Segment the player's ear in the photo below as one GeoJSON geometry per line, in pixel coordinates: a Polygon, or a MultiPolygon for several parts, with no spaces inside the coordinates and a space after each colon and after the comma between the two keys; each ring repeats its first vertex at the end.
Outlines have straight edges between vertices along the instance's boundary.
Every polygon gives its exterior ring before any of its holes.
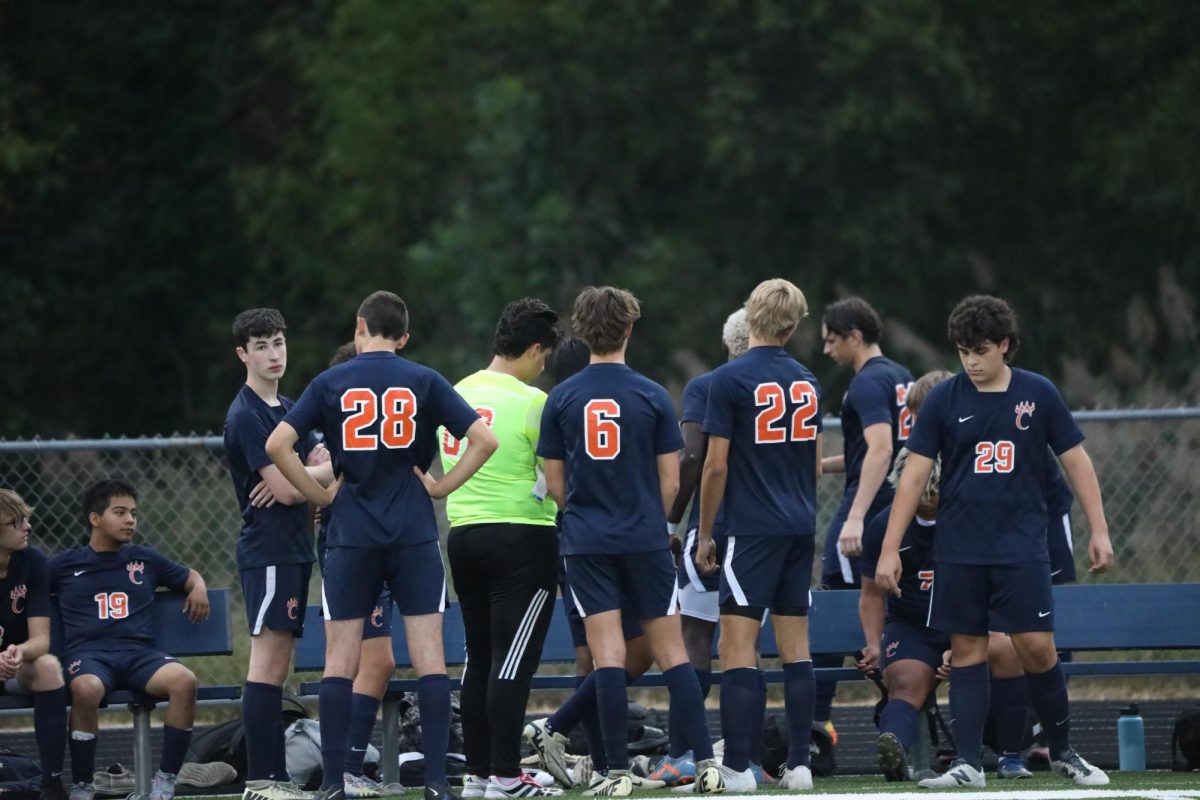
{"type": "Polygon", "coordinates": [[[235,352],[239,359],[243,363],[247,363],[248,355],[245,349],[240,346],[235,347],[235,352]]]}
{"type": "Polygon", "coordinates": [[[409,339],[410,333],[405,333],[398,341],[396,346],[396,350],[399,351],[403,349],[406,345],[409,339]]]}
{"type": "Polygon", "coordinates": [[[1009,350],[1010,346],[1010,337],[1006,336],[1001,341],[998,345],[998,348],[1002,354],[1007,354],[1009,350]]]}

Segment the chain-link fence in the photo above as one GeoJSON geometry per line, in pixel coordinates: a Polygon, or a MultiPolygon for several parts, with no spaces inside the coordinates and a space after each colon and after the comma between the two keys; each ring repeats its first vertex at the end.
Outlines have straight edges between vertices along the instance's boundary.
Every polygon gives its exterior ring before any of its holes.
{"type": "MultiPolygon", "coordinates": [[[[121,476],[139,488],[139,540],[201,571],[211,587],[239,586],[234,555],[240,517],[218,436],[163,438],[0,442],[0,486],[14,489],[35,507],[33,540],[50,553],[85,544],[88,533],[78,504],[85,485],[102,477],[121,476]]],[[[1100,476],[1118,569],[1096,580],[1115,582],[1176,582],[1200,580],[1200,474],[1195,454],[1200,451],[1200,408],[1151,410],[1078,412],[1076,417],[1088,438],[1087,447],[1100,476]]],[[[243,681],[248,650],[240,591],[234,591],[235,657],[228,659],[200,659],[192,664],[203,683],[237,683],[243,681]]],[[[824,531],[842,495],[842,476],[829,476],[821,480],[819,531],[824,531]]],[[[1085,523],[1076,507],[1076,553],[1081,575],[1086,575],[1085,523]]],[[[825,453],[841,452],[839,420],[827,420],[825,453]]]]}

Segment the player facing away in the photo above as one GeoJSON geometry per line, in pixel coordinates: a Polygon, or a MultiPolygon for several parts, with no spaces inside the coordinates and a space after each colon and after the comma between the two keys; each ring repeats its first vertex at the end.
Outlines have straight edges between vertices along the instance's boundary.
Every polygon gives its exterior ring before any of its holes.
{"type": "MultiPolygon", "coordinates": [[[[247,764],[244,800],[290,800],[309,796],[292,783],[287,773],[281,709],[282,687],[289,673],[295,637],[302,636],[313,557],[312,532],[307,501],[271,462],[264,449],[268,437],[294,403],[278,391],[287,364],[286,323],[278,310],[258,307],[240,313],[231,325],[236,354],[246,368],[246,380],[228,409],[224,429],[224,449],[243,523],[237,542],[237,561],[245,602],[250,638],[250,656],[242,700],[243,719],[247,729],[256,733],[246,738],[247,764]]],[[[306,439],[296,441],[297,455],[313,464],[324,454],[324,464],[308,467],[320,483],[332,483],[332,470],[322,445],[311,452],[306,439]]]]}
{"type": "Polygon", "coordinates": [[[445,764],[450,714],[450,688],[443,651],[442,618],[446,603],[445,576],[431,498],[442,498],[463,484],[496,449],[496,440],[488,427],[440,374],[396,355],[408,340],[408,310],[399,295],[379,290],[362,301],[355,320],[356,358],[317,375],[268,439],[267,454],[284,475],[314,506],[332,505],[322,596],[326,620],[327,645],[319,701],[323,765],[322,797],[337,800],[345,796],[343,777],[352,709],[353,680],[358,670],[364,621],[372,613],[386,584],[404,617],[406,640],[419,679],[418,700],[423,727],[426,800],[456,797],[446,783],[445,764]],[[307,472],[293,447],[313,429],[323,432],[338,480],[327,490],[307,472]],[[436,453],[436,431],[440,425],[471,444],[455,468],[437,482],[424,473],[436,453]]]}
{"type": "Polygon", "coordinates": [[[909,524],[935,458],[942,458],[942,480],[935,555],[938,573],[931,601],[930,626],[951,634],[953,671],[950,700],[959,757],[944,775],[920,782],[927,788],[984,787],[981,765],[982,732],[989,704],[988,631],[1008,633],[1025,669],[1030,700],[1048,734],[1053,769],[1081,785],[1107,785],[1108,777],[1072,750],[1069,737],[1070,712],[1065,677],[1055,649],[1053,602],[1046,538],[1046,446],[1057,454],[1089,520],[1091,572],[1109,569],[1113,554],[1096,474],[1082,443],[1083,437],[1055,386],[1043,376],[1009,366],[1020,344],[1015,314],[1003,299],[974,295],[958,303],[948,319],[948,340],[956,346],[965,371],[936,387],[927,397],[907,446],[910,453],[898,486],[876,572],[876,582],[886,591],[899,595],[900,542],[909,524]]]}
{"type": "MultiPolygon", "coordinates": [[[[912,428],[905,398],[913,379],[909,370],[884,355],[880,346],[882,323],[876,310],[862,298],[852,297],[829,304],[822,315],[823,352],[841,366],[853,368],[855,374],[842,401],[841,416],[844,446],[842,454],[823,458],[822,473],[844,473],[844,494],[827,530],[822,554],[822,586],[832,589],[852,589],[860,587],[858,564],[865,523],[891,502],[893,489],[886,479],[892,467],[893,460],[912,428]]],[[[818,681],[815,715],[837,743],[831,719],[831,708],[837,685],[835,681],[818,681]]],[[[839,667],[843,659],[838,656],[814,657],[814,667],[839,667]]]]}
{"type": "MultiPolygon", "coordinates": [[[[520,761],[521,736],[532,677],[537,667],[552,614],[557,580],[558,549],[555,522],[557,507],[547,496],[536,451],[546,393],[530,385],[542,372],[560,337],[557,314],[541,300],[525,298],[506,305],[495,328],[490,365],[460,380],[454,388],[490,425],[500,445],[496,453],[446,502],[450,528],[447,540],[447,555],[465,627],[467,664],[462,680],[461,705],[464,746],[467,760],[463,796],[494,799],[561,795],[561,788],[543,787],[522,772],[520,761]]],[[[444,432],[440,440],[442,466],[449,472],[469,446],[444,432]]]]}
{"type": "Polygon", "coordinates": [[[720,584],[721,630],[719,648],[723,671],[720,712],[726,748],[721,769],[729,791],[752,791],[757,787],[749,762],[754,723],[761,721],[763,697],[756,657],[756,644],[765,611],[770,608],[785,678],[785,703],[790,738],[787,764],[779,783],[785,789],[812,789],[809,753],[814,696],[814,674],[809,650],[807,621],[816,521],[816,484],[821,462],[822,425],[819,414],[820,386],[811,372],[783,349],[808,309],[803,292],[785,279],[772,279],[758,285],[745,304],[750,333],[747,353],[713,371],[704,424],[709,439],[700,491],[701,502],[696,563],[701,571],[711,573],[718,568],[714,531],[717,513],[723,501],[727,539],[720,584]]]}
{"type": "Polygon", "coordinates": [[[66,741],[66,695],[60,662],[50,651],[50,598],[46,555],[28,544],[33,510],[18,494],[8,489],[0,489],[0,644],[0,678],[3,694],[33,694],[35,737],[42,769],[40,796],[45,800],[66,800],[62,776],[66,741]]]}
{"type": "Polygon", "coordinates": [[[196,698],[196,678],[190,670],[156,647],[151,630],[152,604],[159,585],[187,595],[183,610],[193,624],[207,619],[210,611],[206,584],[198,572],[164,557],[151,547],[131,543],[138,524],[136,490],[127,482],[113,478],[93,484],[83,493],[82,512],[91,532],[88,545],[57,554],[48,564],[51,592],[58,595],[64,631],[66,671],[72,705],[70,717],[70,752],[74,784],[70,792],[70,800],[93,800],[98,709],[106,693],[121,687],[168,699],[164,725],[161,763],[153,778],[150,800],[173,800],[176,778],[190,743],[196,698]]]}
{"type": "Polygon", "coordinates": [[[608,770],[594,775],[586,796],[629,795],[634,786],[628,771],[625,642],[621,619],[623,601],[637,616],[669,688],[670,701],[697,761],[697,792],[720,791],[723,787],[713,753],[699,684],[684,649],[678,616],[674,565],[665,533],[666,513],[678,490],[678,452],[682,445],[673,407],[666,390],[625,365],[625,353],[640,307],[632,293],[612,287],[586,287],[576,299],[571,325],[592,351],[589,366],[552,390],[543,413],[538,455],[544,458],[548,491],[564,509],[561,549],[565,556],[568,588],[586,627],[587,642],[597,666],[593,676],[608,770]]]}

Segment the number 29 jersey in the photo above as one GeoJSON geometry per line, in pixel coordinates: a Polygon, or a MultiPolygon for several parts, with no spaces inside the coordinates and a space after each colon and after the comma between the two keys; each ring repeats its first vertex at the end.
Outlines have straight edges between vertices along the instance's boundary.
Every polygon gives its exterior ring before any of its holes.
{"type": "Polygon", "coordinates": [[[823,429],[819,412],[820,386],[814,375],[780,346],[758,346],[712,372],[703,432],[730,440],[727,481],[724,499],[725,527],[730,536],[815,536],[816,527],[816,481],[818,437],[823,429]]]}
{"type": "Polygon", "coordinates": [[[1059,455],[1082,442],[1084,438],[1055,386],[1042,375],[1014,368],[1006,392],[979,392],[964,373],[935,386],[926,399],[907,444],[909,451],[930,458],[941,456],[942,463],[935,556],[937,562],[982,565],[1047,562],[1047,470],[1055,464],[1046,454],[1047,446],[1059,455]]]}
{"type": "Polygon", "coordinates": [[[657,467],[657,456],[678,451],[684,446],[672,403],[664,388],[623,364],[603,363],[591,365],[552,389],[543,412],[537,456],[565,462],[566,499],[560,551],[563,555],[636,553],[664,550],[669,546],[657,467]]]}
{"type": "Polygon", "coordinates": [[[432,501],[412,467],[427,470],[437,450],[437,429],[442,425],[455,437],[461,439],[479,416],[438,372],[387,352],[365,352],[316,376],[284,418],[302,438],[315,429],[323,432],[336,474],[344,481],[333,502],[328,547],[382,548],[436,541],[438,534],[432,501]]]}

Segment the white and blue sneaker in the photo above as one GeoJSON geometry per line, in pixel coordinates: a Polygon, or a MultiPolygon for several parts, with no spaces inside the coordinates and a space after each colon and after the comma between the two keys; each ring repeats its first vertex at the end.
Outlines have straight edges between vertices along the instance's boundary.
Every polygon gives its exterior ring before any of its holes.
{"type": "Polygon", "coordinates": [[[1020,757],[1006,756],[999,759],[997,765],[997,779],[1017,779],[1032,778],[1033,774],[1025,765],[1023,761],[1020,757]]]}
{"type": "Polygon", "coordinates": [[[1091,786],[1108,785],[1109,779],[1106,774],[1086,761],[1072,749],[1063,754],[1060,759],[1051,761],[1051,769],[1064,777],[1070,778],[1076,785],[1091,786]]]}
{"type": "Polygon", "coordinates": [[[952,788],[986,788],[986,778],[982,772],[960,758],[954,760],[947,771],[939,776],[921,780],[918,785],[923,788],[939,789],[952,788]]]}
{"type": "Polygon", "coordinates": [[[664,756],[648,773],[648,777],[654,780],[662,781],[666,786],[676,786],[690,784],[695,781],[698,772],[690,750],[682,755],[674,758],[668,755],[664,756]]]}
{"type": "Polygon", "coordinates": [[[468,773],[464,777],[463,788],[460,795],[464,800],[477,800],[484,797],[488,786],[489,781],[487,777],[482,777],[468,773]]]}

